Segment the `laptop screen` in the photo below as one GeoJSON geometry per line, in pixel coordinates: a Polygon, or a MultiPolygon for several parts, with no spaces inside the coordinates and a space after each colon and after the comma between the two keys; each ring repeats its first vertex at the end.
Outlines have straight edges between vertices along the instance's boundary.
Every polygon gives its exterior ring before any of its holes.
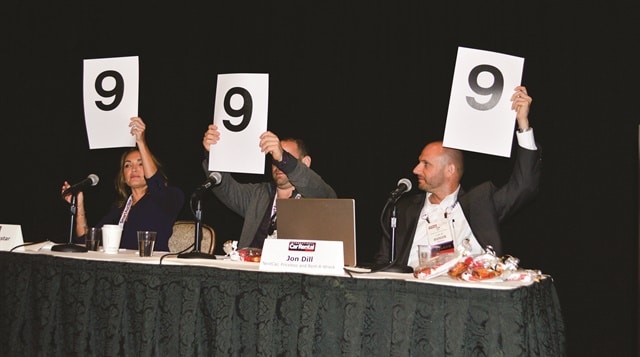
{"type": "Polygon", "coordinates": [[[345,266],[356,266],[356,254],[355,200],[346,198],[326,199],[322,198],[305,198],[303,199],[278,199],[276,203],[277,211],[277,238],[284,239],[343,241],[344,259],[345,266]]]}

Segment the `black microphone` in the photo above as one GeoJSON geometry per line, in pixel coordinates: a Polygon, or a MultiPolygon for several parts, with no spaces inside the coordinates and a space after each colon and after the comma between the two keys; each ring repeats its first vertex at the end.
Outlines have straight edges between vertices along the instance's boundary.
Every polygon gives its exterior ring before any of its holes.
{"type": "Polygon", "coordinates": [[[62,196],[65,196],[70,193],[76,194],[86,188],[97,185],[99,181],[99,177],[98,176],[94,174],[90,174],[87,178],[73,185],[72,185],[62,193],[62,196]]]}
{"type": "Polygon", "coordinates": [[[196,189],[198,190],[205,190],[220,183],[222,179],[221,174],[218,172],[212,171],[214,172],[210,172],[208,177],[206,181],[201,185],[196,189]]]}
{"type": "Polygon", "coordinates": [[[411,190],[412,186],[412,184],[410,180],[406,178],[403,178],[399,180],[397,184],[397,188],[393,190],[390,194],[390,196],[389,200],[392,201],[397,201],[402,194],[411,190]]]}

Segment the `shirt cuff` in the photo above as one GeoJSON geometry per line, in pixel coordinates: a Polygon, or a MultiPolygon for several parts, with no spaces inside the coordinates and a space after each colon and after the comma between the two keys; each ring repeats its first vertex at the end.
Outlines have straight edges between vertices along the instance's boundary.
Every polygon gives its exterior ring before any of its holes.
{"type": "Polygon", "coordinates": [[[535,141],[533,130],[533,128],[529,127],[529,129],[521,132],[522,131],[517,130],[516,132],[516,136],[519,146],[526,149],[531,150],[537,150],[537,147],[535,141]]]}
{"type": "Polygon", "coordinates": [[[282,161],[278,162],[274,160],[273,161],[276,167],[282,171],[286,174],[288,174],[294,170],[298,163],[298,161],[294,156],[287,152],[288,151],[283,150],[283,154],[282,161]]]}

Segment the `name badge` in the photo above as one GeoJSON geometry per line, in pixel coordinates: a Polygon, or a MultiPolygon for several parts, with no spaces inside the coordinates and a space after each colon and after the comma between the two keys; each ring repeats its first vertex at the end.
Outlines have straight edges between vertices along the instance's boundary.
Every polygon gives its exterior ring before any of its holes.
{"type": "Polygon", "coordinates": [[[442,219],[429,224],[427,228],[428,234],[428,240],[431,247],[437,247],[440,253],[444,253],[446,252],[453,251],[454,247],[453,240],[454,237],[449,221],[445,219],[442,219]]]}
{"type": "Polygon", "coordinates": [[[259,270],[264,271],[335,275],[344,275],[344,260],[343,243],[338,241],[308,240],[270,239],[266,239],[263,246],[259,270]]]}

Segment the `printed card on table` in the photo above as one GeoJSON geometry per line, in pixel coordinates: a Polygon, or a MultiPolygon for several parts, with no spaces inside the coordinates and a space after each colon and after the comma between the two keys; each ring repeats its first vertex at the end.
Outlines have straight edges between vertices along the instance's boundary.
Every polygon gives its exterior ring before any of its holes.
{"type": "Polygon", "coordinates": [[[344,275],[344,253],[343,242],[339,241],[311,240],[285,239],[266,239],[263,247],[259,270],[264,271],[335,275],[344,275]]]}
{"type": "Polygon", "coordinates": [[[17,247],[24,243],[22,232],[21,225],[11,224],[0,224],[0,251],[9,251],[15,248],[16,251],[25,251],[24,247],[17,247]]]}
{"type": "Polygon", "coordinates": [[[129,126],[130,118],[138,115],[139,77],[139,62],[137,56],[128,57],[93,59],[84,59],[83,95],[85,120],[89,145],[89,149],[96,149],[122,147],[135,147],[135,136],[131,135],[129,126]]]}
{"type": "Polygon", "coordinates": [[[448,112],[443,142],[443,146],[476,152],[509,157],[514,136],[516,112],[511,109],[511,98],[515,88],[521,84],[524,62],[524,58],[487,51],[459,47],[455,67],[448,112]]]}
{"type": "Polygon", "coordinates": [[[268,106],[268,74],[219,74],[217,82],[213,123],[217,125],[220,135],[220,139],[216,144],[211,146],[209,153],[209,171],[217,171],[256,174],[263,174],[265,170],[265,154],[260,151],[259,142],[259,136],[267,130],[268,106]]]}

